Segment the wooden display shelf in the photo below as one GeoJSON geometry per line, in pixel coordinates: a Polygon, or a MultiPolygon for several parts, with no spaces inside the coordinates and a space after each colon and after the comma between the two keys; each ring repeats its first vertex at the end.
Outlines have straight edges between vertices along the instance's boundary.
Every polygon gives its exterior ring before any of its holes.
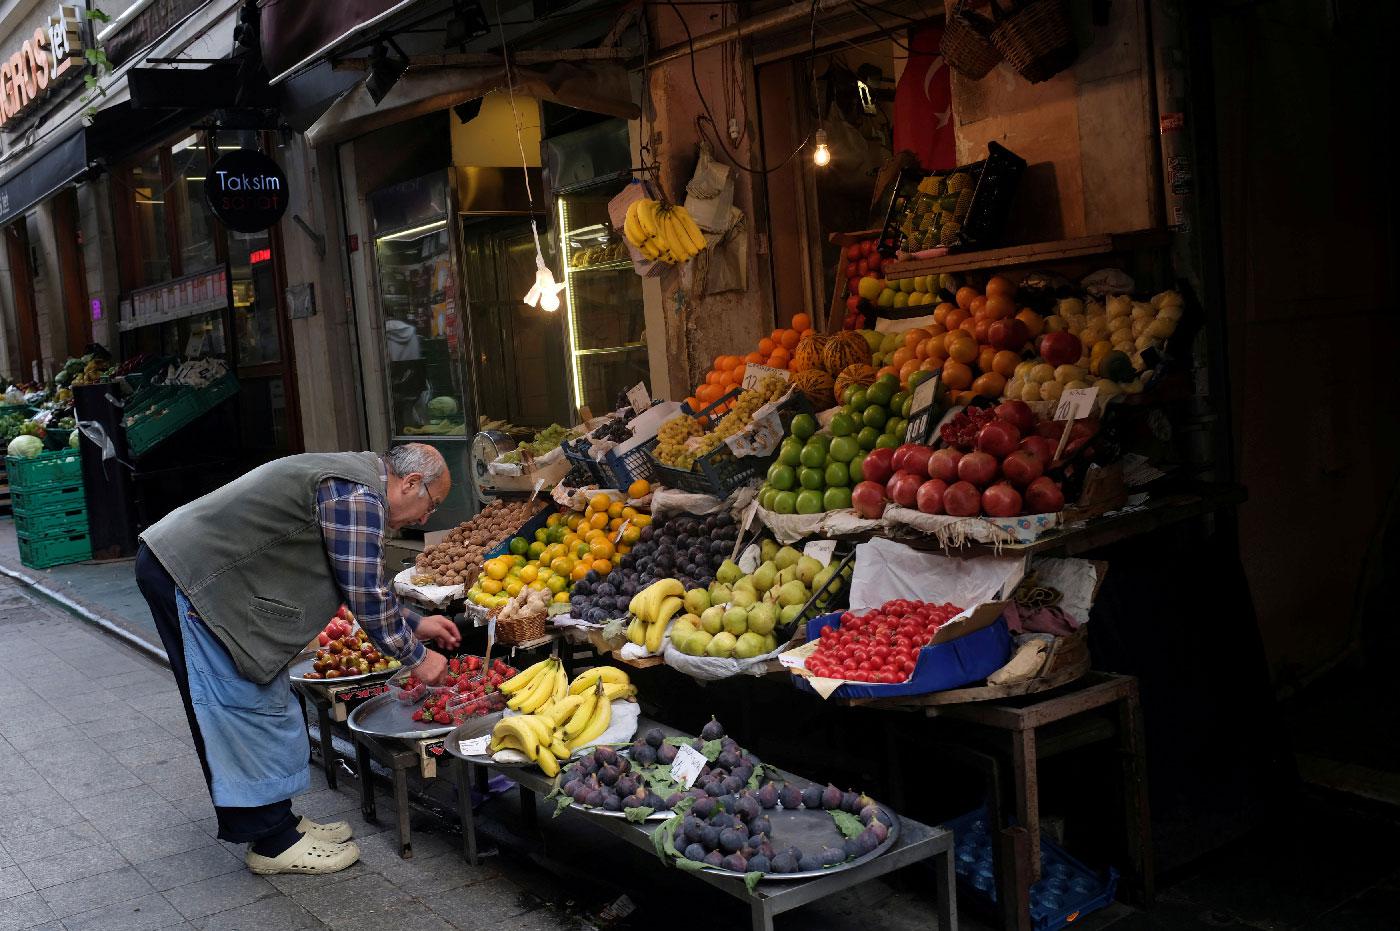
{"type": "Polygon", "coordinates": [[[1127,252],[1165,244],[1168,240],[1168,231],[1161,229],[1149,229],[1117,234],[1104,234],[1050,242],[1012,246],[989,250],[951,253],[940,257],[890,262],[882,266],[886,280],[898,280],[918,276],[976,270],[1020,267],[1127,252]]]}

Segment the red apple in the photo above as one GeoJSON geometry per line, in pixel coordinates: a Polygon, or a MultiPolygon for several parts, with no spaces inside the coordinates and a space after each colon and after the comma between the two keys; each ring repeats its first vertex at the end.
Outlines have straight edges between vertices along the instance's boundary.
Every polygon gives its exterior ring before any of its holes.
{"type": "Polygon", "coordinates": [[[958,464],[958,478],[963,481],[971,483],[979,487],[985,487],[994,481],[998,473],[998,462],[995,457],[984,451],[976,451],[963,456],[958,464]]]}
{"type": "Polygon", "coordinates": [[[886,493],[888,498],[901,507],[913,507],[916,503],[919,488],[925,480],[924,474],[901,470],[894,473],[886,485],[886,493]]]}
{"type": "Polygon", "coordinates": [[[1041,476],[1044,470],[1044,465],[1035,453],[1023,448],[1015,451],[1006,457],[1001,464],[1002,472],[1009,481],[1017,487],[1024,488],[1041,476]]]}
{"type": "Polygon", "coordinates": [[[934,451],[929,458],[926,471],[929,476],[949,483],[957,481],[958,475],[958,466],[963,454],[955,448],[947,447],[934,451]]]}
{"type": "Polygon", "coordinates": [[[323,632],[317,638],[319,646],[324,647],[328,645],[331,639],[327,633],[323,632]]]}
{"type": "Polygon", "coordinates": [[[893,474],[895,470],[892,461],[894,453],[893,449],[881,447],[871,450],[862,464],[862,474],[865,479],[883,486],[893,474]]]}
{"type": "Polygon", "coordinates": [[[1011,423],[1000,419],[992,421],[982,428],[977,437],[977,449],[999,458],[1003,458],[1016,450],[1021,438],[1020,431],[1011,423]]]}
{"type": "Polygon", "coordinates": [[[939,514],[943,512],[944,506],[944,496],[949,486],[946,482],[940,479],[933,478],[926,481],[919,487],[916,498],[916,506],[920,512],[932,514],[939,514]]]}
{"type": "Polygon", "coordinates": [[[869,269],[872,274],[879,274],[882,270],[884,259],[878,253],[874,253],[868,258],[867,262],[869,269]]]}
{"type": "Polygon", "coordinates": [[[983,512],[990,516],[1005,518],[1017,516],[1022,512],[1022,497],[1009,483],[1001,482],[988,487],[982,494],[981,504],[983,512]]]}
{"type": "Polygon", "coordinates": [[[857,263],[856,269],[858,276],[863,277],[868,276],[870,269],[868,260],[863,259],[857,263]]]}
{"type": "Polygon", "coordinates": [[[1049,333],[1042,337],[1039,348],[1041,355],[1049,365],[1056,366],[1077,363],[1083,354],[1082,344],[1079,338],[1068,332],[1062,331],[1049,333]]]}
{"type": "Polygon", "coordinates": [[[1026,402],[1021,400],[1006,400],[999,404],[994,410],[996,417],[1013,425],[1024,435],[1031,433],[1035,428],[1037,420],[1034,412],[1026,402]]]}
{"type": "Polygon", "coordinates": [[[875,252],[877,244],[875,240],[867,240],[859,244],[863,255],[869,255],[875,252]]]}
{"type": "Polygon", "coordinates": [[[846,258],[851,261],[858,261],[865,253],[860,244],[853,244],[846,249],[846,258]]]}
{"type": "Polygon", "coordinates": [[[948,487],[943,496],[944,511],[949,515],[964,517],[976,516],[980,513],[982,496],[977,487],[966,481],[959,481],[948,487]]]}
{"type": "Polygon", "coordinates": [[[1065,502],[1063,492],[1059,485],[1047,476],[1041,476],[1030,483],[1026,490],[1025,500],[1029,513],[1056,513],[1063,509],[1065,502]]]}
{"type": "Polygon", "coordinates": [[[879,518],[883,513],[885,501],[885,489],[883,485],[867,479],[857,484],[852,491],[852,505],[861,516],[870,519],[879,518]]]}
{"type": "Polygon", "coordinates": [[[1056,446],[1054,442],[1043,436],[1035,435],[1024,438],[1019,445],[1019,449],[1029,452],[1039,460],[1043,469],[1048,468],[1053,460],[1056,446]]]}
{"type": "Polygon", "coordinates": [[[847,298],[846,305],[849,313],[854,313],[858,311],[861,299],[857,293],[852,292],[850,296],[847,298]]]}

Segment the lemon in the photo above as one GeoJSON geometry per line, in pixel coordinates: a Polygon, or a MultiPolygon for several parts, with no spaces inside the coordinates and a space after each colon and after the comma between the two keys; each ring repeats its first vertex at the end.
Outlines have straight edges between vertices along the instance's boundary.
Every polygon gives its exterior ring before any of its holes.
{"type": "Polygon", "coordinates": [[[873,301],[877,300],[885,289],[885,284],[881,279],[870,277],[862,277],[858,283],[858,292],[860,297],[866,300],[873,301]]]}
{"type": "Polygon", "coordinates": [[[518,595],[525,585],[520,579],[512,579],[505,584],[504,591],[512,597],[518,595]]]}
{"type": "Polygon", "coordinates": [[[538,566],[532,564],[521,568],[519,571],[519,577],[521,581],[527,584],[536,580],[538,573],[538,566]]]}
{"type": "Polygon", "coordinates": [[[485,594],[494,595],[502,591],[503,586],[501,582],[495,578],[488,578],[482,582],[482,590],[485,594]]]}

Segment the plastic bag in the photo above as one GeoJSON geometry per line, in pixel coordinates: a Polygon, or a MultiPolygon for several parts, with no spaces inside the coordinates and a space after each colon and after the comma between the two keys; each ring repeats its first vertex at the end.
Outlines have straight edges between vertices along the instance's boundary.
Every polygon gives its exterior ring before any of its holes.
{"type": "Polygon", "coordinates": [[[687,185],[687,195],[684,206],[699,227],[705,232],[720,233],[726,230],[731,223],[731,210],[734,194],[734,180],[731,168],[714,160],[709,142],[701,141],[700,154],[694,175],[687,185]]]}

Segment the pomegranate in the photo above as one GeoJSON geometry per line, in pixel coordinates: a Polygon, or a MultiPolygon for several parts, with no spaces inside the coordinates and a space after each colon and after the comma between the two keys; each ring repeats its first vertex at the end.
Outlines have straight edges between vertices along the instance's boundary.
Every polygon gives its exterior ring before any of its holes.
{"type": "Polygon", "coordinates": [[[1017,428],[1023,436],[1032,432],[1036,425],[1036,417],[1034,412],[1026,402],[1021,400],[1006,400],[995,407],[994,412],[997,418],[1011,424],[1017,428]]]}
{"type": "Polygon", "coordinates": [[[886,493],[888,498],[896,504],[906,508],[915,506],[919,488],[925,480],[924,474],[901,470],[894,473],[886,485],[886,493]]]}
{"type": "Polygon", "coordinates": [[[918,510],[923,513],[936,514],[944,513],[944,496],[949,486],[944,480],[933,478],[926,481],[919,487],[916,498],[916,505],[918,510]]]}
{"type": "Polygon", "coordinates": [[[1041,355],[1048,364],[1055,366],[1077,363],[1083,354],[1083,347],[1079,338],[1068,332],[1062,331],[1049,333],[1042,337],[1039,348],[1041,355]]]}
{"type": "Polygon", "coordinates": [[[866,480],[883,486],[893,474],[895,469],[892,463],[894,449],[880,447],[873,450],[868,454],[862,464],[862,474],[866,480]]]}
{"type": "Polygon", "coordinates": [[[993,347],[999,350],[1020,351],[1028,341],[1030,337],[1029,330],[1024,322],[1013,317],[1003,319],[998,319],[989,324],[987,331],[987,339],[993,347]]]}
{"type": "Polygon", "coordinates": [[[982,496],[977,487],[966,481],[959,481],[948,487],[943,496],[943,502],[945,513],[952,516],[968,517],[977,515],[981,512],[982,496]]]}
{"type": "Polygon", "coordinates": [[[1006,518],[1019,515],[1022,510],[1022,497],[1009,483],[1001,482],[988,487],[981,495],[981,504],[983,512],[990,516],[1006,518]]]}
{"type": "Polygon", "coordinates": [[[979,487],[985,487],[994,481],[998,473],[998,462],[996,458],[987,452],[978,451],[963,456],[958,463],[958,478],[963,481],[971,483],[979,487]]]}
{"type": "Polygon", "coordinates": [[[1063,509],[1065,502],[1063,492],[1059,485],[1047,476],[1041,476],[1030,483],[1026,490],[1025,501],[1030,513],[1054,513],[1063,509]]]}
{"type": "Polygon", "coordinates": [[[1023,448],[1015,451],[1006,457],[1002,462],[1001,468],[1004,476],[1014,485],[1024,489],[1031,482],[1040,477],[1044,470],[1044,465],[1036,454],[1023,448]]]}
{"type": "Polygon", "coordinates": [[[1056,443],[1042,436],[1036,435],[1023,438],[1018,449],[1029,452],[1039,460],[1043,469],[1048,468],[1053,460],[1056,443]]]}
{"type": "Polygon", "coordinates": [[[934,451],[929,458],[926,469],[928,475],[932,478],[939,479],[950,483],[956,481],[958,477],[958,466],[963,454],[955,448],[947,447],[934,451]]]}
{"type": "Polygon", "coordinates": [[[885,502],[885,490],[882,484],[867,480],[857,484],[852,491],[852,505],[861,516],[870,519],[879,518],[883,513],[885,502]]]}
{"type": "Polygon", "coordinates": [[[896,449],[892,462],[896,470],[903,470],[922,474],[926,474],[928,463],[933,451],[930,447],[920,444],[904,444],[896,449]]]}
{"type": "Polygon", "coordinates": [[[998,419],[984,426],[977,436],[977,449],[999,458],[1007,456],[1017,448],[1021,438],[1020,431],[1012,423],[998,419]]]}

